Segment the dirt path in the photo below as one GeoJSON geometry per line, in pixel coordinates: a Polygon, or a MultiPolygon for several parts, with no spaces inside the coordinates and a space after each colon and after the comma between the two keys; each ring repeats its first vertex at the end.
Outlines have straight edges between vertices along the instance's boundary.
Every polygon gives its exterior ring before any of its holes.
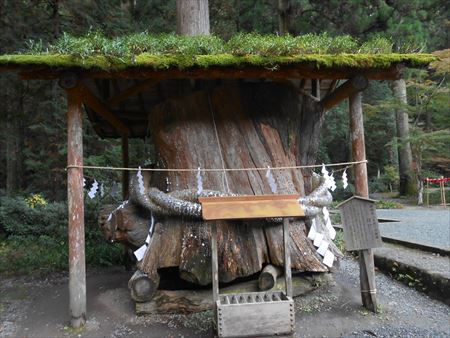
{"type": "MultiPolygon", "coordinates": [[[[116,268],[90,271],[88,275],[88,319],[86,329],[80,332],[75,332],[68,328],[68,302],[67,277],[62,274],[53,274],[50,278],[44,279],[28,277],[2,278],[0,288],[0,336],[5,337],[23,336],[32,337],[59,337],[63,336],[88,337],[212,337],[210,311],[188,316],[179,315],[135,316],[126,285],[130,274],[116,268]]],[[[377,274],[377,282],[382,313],[377,315],[366,312],[361,306],[358,285],[358,271],[356,262],[349,258],[341,262],[341,267],[335,275],[335,283],[325,288],[320,288],[307,296],[296,298],[296,337],[334,337],[338,336],[365,337],[388,337],[392,336],[405,337],[444,337],[450,335],[450,307],[429,298],[381,274],[377,274]]]]}

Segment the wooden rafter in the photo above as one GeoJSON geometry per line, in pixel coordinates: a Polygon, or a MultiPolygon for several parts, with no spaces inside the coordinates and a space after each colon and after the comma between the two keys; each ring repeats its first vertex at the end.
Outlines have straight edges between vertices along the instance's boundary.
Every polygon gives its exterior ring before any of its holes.
{"type": "Polygon", "coordinates": [[[130,135],[130,130],[112,111],[83,84],[79,84],[74,88],[68,90],[78,92],[82,99],[83,103],[89,107],[96,113],[103,118],[109,123],[122,135],[130,135]]]}
{"type": "Polygon", "coordinates": [[[136,84],[126,89],[114,96],[109,99],[108,102],[112,107],[116,106],[121,102],[125,100],[130,97],[134,96],[152,87],[157,84],[160,80],[151,78],[136,84]]]}
{"type": "Polygon", "coordinates": [[[325,111],[330,109],[335,106],[348,97],[357,93],[364,90],[368,85],[368,81],[366,77],[358,75],[345,82],[344,84],[340,86],[321,100],[320,103],[323,107],[325,111]]]}

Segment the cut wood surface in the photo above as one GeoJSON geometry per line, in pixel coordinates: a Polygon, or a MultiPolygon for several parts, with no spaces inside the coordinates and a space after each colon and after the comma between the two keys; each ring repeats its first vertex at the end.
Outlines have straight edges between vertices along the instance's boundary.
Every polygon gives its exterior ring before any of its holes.
{"type": "Polygon", "coordinates": [[[154,296],[158,288],[159,284],[159,276],[157,275],[152,276],[149,278],[146,274],[139,270],[136,271],[128,282],[128,286],[131,291],[131,296],[134,301],[139,302],[143,302],[151,300],[154,296]]]}
{"type": "MultiPolygon", "coordinates": [[[[222,164],[228,168],[246,168],[305,165],[315,163],[315,153],[319,143],[314,140],[322,122],[322,108],[310,99],[299,96],[295,88],[283,84],[258,82],[254,83],[236,82],[231,84],[203,90],[190,91],[184,87],[185,95],[167,101],[151,110],[149,114],[149,128],[159,157],[157,166],[161,168],[222,168],[222,164]],[[217,136],[213,125],[217,126],[217,136]]],[[[157,273],[158,268],[178,266],[182,279],[205,286],[211,282],[210,223],[187,218],[158,216],[157,220],[161,225],[152,245],[139,265],[141,270],[151,275],[157,273]]],[[[263,228],[264,220],[249,221],[218,221],[218,244],[219,277],[221,283],[258,273],[266,263],[282,266],[284,262],[282,228],[280,223],[263,228]]],[[[264,171],[247,171],[243,172],[202,172],[203,188],[245,195],[263,195],[272,193],[264,171]]],[[[306,237],[307,230],[302,220],[294,220],[289,227],[291,240],[289,246],[292,268],[301,271],[323,272],[328,270],[312,244],[306,237]]],[[[147,184],[166,192],[187,189],[197,189],[197,172],[155,172],[151,174],[145,173],[147,184]]],[[[303,196],[311,191],[310,170],[288,170],[273,170],[279,194],[292,194],[303,196]]],[[[202,86],[212,86],[209,82],[202,86]]]]}
{"type": "Polygon", "coordinates": [[[268,290],[274,287],[274,286],[277,281],[277,277],[281,276],[283,272],[281,268],[269,264],[264,267],[264,268],[261,273],[258,280],[258,286],[260,290],[268,290]]]}

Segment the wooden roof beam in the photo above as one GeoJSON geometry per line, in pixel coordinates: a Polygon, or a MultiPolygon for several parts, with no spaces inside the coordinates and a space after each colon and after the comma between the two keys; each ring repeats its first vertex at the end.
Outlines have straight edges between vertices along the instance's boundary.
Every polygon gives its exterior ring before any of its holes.
{"type": "Polygon", "coordinates": [[[355,94],[366,89],[368,85],[368,80],[365,76],[357,75],[347,81],[332,92],[323,98],[320,102],[325,111],[329,110],[350,96],[355,94]]]}
{"type": "Polygon", "coordinates": [[[129,98],[130,97],[135,96],[140,93],[143,92],[157,84],[160,80],[152,78],[151,78],[136,84],[130,87],[115,95],[108,100],[109,105],[113,107],[117,106],[119,103],[129,98]]]}
{"type": "MultiPolygon", "coordinates": [[[[280,66],[280,69],[274,70],[262,67],[253,67],[251,66],[239,68],[229,67],[217,67],[190,69],[183,70],[177,69],[156,70],[143,68],[118,71],[109,71],[87,70],[79,69],[80,76],[84,78],[105,78],[128,79],[153,79],[157,80],[187,78],[198,79],[255,78],[270,78],[274,79],[291,78],[326,79],[333,79],[342,80],[361,74],[371,80],[394,80],[400,78],[403,66],[400,63],[386,68],[356,68],[347,67],[325,68],[316,68],[312,65],[280,66]]],[[[19,73],[24,80],[43,79],[49,80],[59,78],[64,74],[63,70],[45,68],[36,66],[32,68],[24,69],[19,73]]]]}
{"type": "Polygon", "coordinates": [[[79,96],[84,104],[91,108],[92,110],[104,119],[110,124],[123,136],[130,135],[130,130],[106,105],[89,90],[84,84],[80,82],[76,74],[70,73],[61,77],[59,81],[60,86],[68,92],[73,93],[79,96]]]}

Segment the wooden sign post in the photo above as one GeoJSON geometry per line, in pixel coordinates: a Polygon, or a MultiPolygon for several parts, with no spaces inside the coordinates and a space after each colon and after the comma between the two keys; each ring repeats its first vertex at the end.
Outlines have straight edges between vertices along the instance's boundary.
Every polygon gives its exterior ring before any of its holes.
{"type": "Polygon", "coordinates": [[[373,312],[377,312],[376,290],[373,255],[371,249],[382,246],[382,242],[380,234],[375,205],[375,201],[370,199],[355,196],[338,205],[341,212],[342,222],[344,232],[344,238],[346,249],[350,251],[358,250],[360,255],[360,260],[364,262],[360,267],[360,275],[361,295],[364,306],[373,312]]]}
{"type": "Polygon", "coordinates": [[[294,303],[292,297],[292,289],[291,266],[289,250],[289,243],[290,239],[288,218],[304,216],[304,211],[298,202],[299,195],[264,195],[262,196],[212,197],[198,198],[202,205],[202,216],[204,220],[215,221],[235,219],[283,218],[284,273],[285,281],[285,292],[277,290],[273,291],[227,294],[219,294],[218,263],[217,231],[216,224],[211,225],[212,273],[213,296],[215,316],[218,337],[235,337],[258,336],[293,335],[295,327],[295,320],[294,303]]]}
{"type": "MultiPolygon", "coordinates": [[[[349,96],[350,137],[352,144],[352,153],[353,161],[362,162],[354,165],[355,187],[356,195],[366,198],[369,198],[367,171],[365,148],[364,129],[362,107],[362,94],[359,92],[349,96]]],[[[364,307],[375,313],[377,310],[377,306],[375,286],[375,277],[373,251],[372,249],[365,249],[360,251],[359,259],[360,271],[361,296],[364,307]]]]}

